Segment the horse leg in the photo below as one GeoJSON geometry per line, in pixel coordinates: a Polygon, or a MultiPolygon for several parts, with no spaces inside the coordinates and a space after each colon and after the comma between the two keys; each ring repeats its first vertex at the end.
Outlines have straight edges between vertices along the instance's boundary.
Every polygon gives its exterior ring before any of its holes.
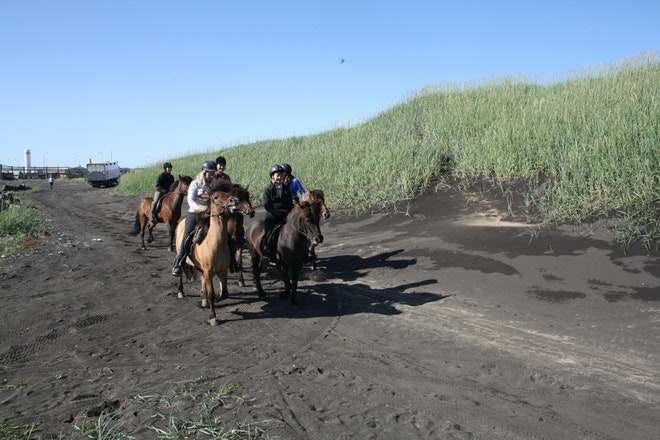
{"type": "Polygon", "coordinates": [[[317,270],[316,262],[317,256],[315,252],[315,245],[311,245],[309,249],[309,260],[311,261],[312,265],[312,270],[315,271],[317,270]]]}
{"type": "Polygon", "coordinates": [[[156,225],[156,223],[150,223],[148,219],[145,216],[144,220],[146,225],[147,232],[148,230],[149,237],[147,240],[148,243],[152,243],[154,240],[153,234],[152,232],[156,225]]]}
{"type": "Polygon", "coordinates": [[[284,267],[279,264],[278,263],[277,268],[281,278],[285,285],[285,289],[284,291],[280,293],[280,300],[282,300],[286,299],[289,295],[291,291],[292,284],[289,278],[288,270],[284,267]]]}
{"type": "Polygon", "coordinates": [[[142,246],[142,250],[147,250],[144,237],[146,226],[143,215],[139,212],[138,213],[136,220],[139,224],[139,233],[141,238],[142,246]]]}
{"type": "Polygon", "coordinates": [[[181,299],[184,297],[183,284],[183,276],[182,274],[178,276],[177,292],[177,296],[180,300],[181,299]]]}
{"type": "Polygon", "coordinates": [[[175,248],[174,244],[175,242],[176,224],[174,224],[168,223],[169,233],[169,238],[168,251],[170,252],[174,252],[175,248]]]}
{"type": "MultiPolygon", "coordinates": [[[[213,282],[213,276],[204,274],[207,282],[206,287],[206,292],[210,311],[210,315],[207,322],[211,325],[215,326],[219,324],[219,321],[216,315],[214,302],[215,298],[215,294],[213,282]]],[[[223,274],[218,275],[220,279],[222,292],[221,295],[224,295],[228,293],[226,287],[227,275],[225,270],[224,273],[224,282],[223,279],[223,274]]]]}
{"type": "Polygon", "coordinates": [[[298,280],[301,272],[302,266],[297,266],[290,269],[291,279],[290,278],[291,284],[291,290],[290,305],[294,306],[298,305],[296,296],[297,290],[298,280]]]}

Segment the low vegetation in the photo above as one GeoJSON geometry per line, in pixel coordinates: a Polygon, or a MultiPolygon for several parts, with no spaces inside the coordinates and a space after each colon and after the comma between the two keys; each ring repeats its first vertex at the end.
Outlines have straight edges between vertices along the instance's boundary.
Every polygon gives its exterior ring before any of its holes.
{"type": "MultiPolygon", "coordinates": [[[[552,81],[531,81],[523,77],[509,77],[468,84],[441,84],[424,88],[402,102],[366,121],[308,136],[258,142],[162,160],[174,161],[174,173],[196,175],[202,161],[223,154],[228,160],[228,171],[233,180],[254,189],[256,205],[261,189],[268,183],[267,170],[274,163],[289,162],[295,173],[308,188],[323,188],[333,210],[351,213],[362,213],[391,210],[427,191],[445,188],[448,179],[469,182],[485,178],[501,189],[503,194],[514,194],[524,203],[512,206],[513,214],[531,221],[579,223],[603,218],[616,219],[618,238],[625,244],[640,239],[648,246],[658,246],[660,239],[660,57],[654,51],[619,62],[571,73],[564,79],[552,81]]],[[[123,194],[149,194],[160,171],[160,162],[124,176],[117,192],[123,194]]]]}
{"type": "Polygon", "coordinates": [[[47,221],[43,218],[35,207],[29,204],[18,204],[9,209],[0,211],[0,248],[2,257],[22,248],[28,246],[43,235],[48,233],[50,227],[47,221]]]}

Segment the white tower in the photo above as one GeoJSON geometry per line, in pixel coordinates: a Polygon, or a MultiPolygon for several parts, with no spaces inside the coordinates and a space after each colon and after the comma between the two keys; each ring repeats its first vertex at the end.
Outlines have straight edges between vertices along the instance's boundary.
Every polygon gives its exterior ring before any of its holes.
{"type": "Polygon", "coordinates": [[[31,153],[30,149],[25,149],[24,153],[25,157],[25,172],[27,172],[30,167],[31,169],[31,153]]]}

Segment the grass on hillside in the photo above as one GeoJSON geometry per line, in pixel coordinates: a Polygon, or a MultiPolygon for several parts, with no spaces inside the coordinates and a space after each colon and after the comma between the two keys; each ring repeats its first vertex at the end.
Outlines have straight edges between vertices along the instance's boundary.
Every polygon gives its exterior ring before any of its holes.
{"type": "MultiPolygon", "coordinates": [[[[620,239],[626,243],[641,238],[647,246],[657,246],[660,241],[660,181],[660,57],[653,51],[620,62],[571,73],[566,79],[549,83],[509,77],[477,83],[430,86],[414,93],[406,100],[362,123],[309,136],[259,142],[175,158],[162,158],[174,162],[174,173],[196,175],[202,161],[223,154],[228,160],[227,171],[234,181],[252,188],[255,203],[259,205],[261,190],[268,182],[267,170],[274,163],[288,162],[306,188],[324,188],[331,209],[352,213],[363,213],[396,209],[400,202],[412,199],[424,192],[438,188],[447,172],[460,179],[488,178],[505,191],[522,181],[529,190],[521,196],[527,201],[524,214],[548,222],[582,222],[600,218],[620,219],[620,239]]],[[[125,194],[152,193],[160,163],[125,175],[116,192],[125,194]]]]}

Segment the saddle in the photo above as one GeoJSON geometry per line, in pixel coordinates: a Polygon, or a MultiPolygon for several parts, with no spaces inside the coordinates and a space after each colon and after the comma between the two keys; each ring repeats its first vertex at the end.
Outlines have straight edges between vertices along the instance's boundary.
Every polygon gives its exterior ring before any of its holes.
{"type": "Polygon", "coordinates": [[[275,257],[276,253],[278,240],[281,229],[285,222],[281,222],[277,224],[266,238],[269,251],[270,255],[275,257]]]}
{"type": "Polygon", "coordinates": [[[156,201],[155,212],[157,214],[159,213],[164,199],[164,195],[168,193],[165,193],[156,201]]]}

